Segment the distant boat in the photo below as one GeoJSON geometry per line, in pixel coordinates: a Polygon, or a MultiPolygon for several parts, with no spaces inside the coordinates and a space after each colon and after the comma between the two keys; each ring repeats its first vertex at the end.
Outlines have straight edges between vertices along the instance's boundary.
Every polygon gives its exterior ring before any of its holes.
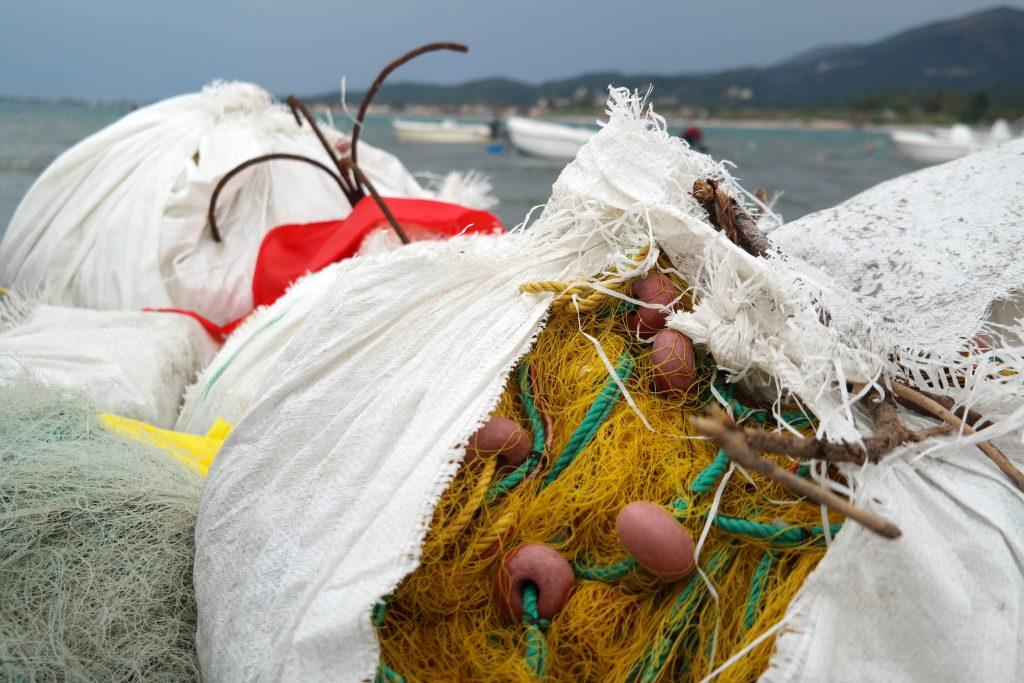
{"type": "Polygon", "coordinates": [[[411,142],[438,143],[479,143],[489,140],[491,133],[490,128],[487,124],[458,122],[452,119],[445,119],[439,122],[417,121],[395,119],[392,123],[395,133],[400,140],[411,142]]]}
{"type": "Polygon", "coordinates": [[[577,128],[566,125],[520,117],[510,117],[506,121],[509,138],[512,145],[520,152],[527,155],[551,160],[571,160],[596,131],[589,129],[577,128]]]}
{"type": "Polygon", "coordinates": [[[994,123],[989,133],[975,133],[964,124],[956,124],[949,129],[932,133],[913,131],[895,131],[890,134],[899,155],[908,161],[927,164],[945,163],[967,155],[1011,140],[1013,135],[1006,121],[1000,120],[994,123]]]}

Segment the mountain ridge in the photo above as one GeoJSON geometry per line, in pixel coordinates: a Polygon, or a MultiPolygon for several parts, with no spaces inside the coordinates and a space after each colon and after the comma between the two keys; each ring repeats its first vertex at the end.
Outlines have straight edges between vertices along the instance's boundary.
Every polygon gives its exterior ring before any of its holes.
{"type": "MultiPolygon", "coordinates": [[[[619,71],[607,70],[533,84],[506,77],[490,77],[449,85],[403,81],[388,83],[375,98],[375,104],[404,105],[482,105],[528,108],[542,101],[593,105],[604,98],[608,84],[642,88],[653,85],[656,101],[674,101],[688,106],[706,108],[807,108],[847,105],[861,98],[884,95],[920,98],[949,89],[968,97],[984,91],[993,104],[1024,107],[1024,10],[1001,6],[905,30],[871,43],[818,46],[766,67],[742,67],[706,73],[655,74],[651,73],[626,74],[619,71]]],[[[308,98],[314,102],[338,101],[334,93],[308,98]]],[[[363,93],[353,93],[350,101],[357,100],[363,93]]]]}

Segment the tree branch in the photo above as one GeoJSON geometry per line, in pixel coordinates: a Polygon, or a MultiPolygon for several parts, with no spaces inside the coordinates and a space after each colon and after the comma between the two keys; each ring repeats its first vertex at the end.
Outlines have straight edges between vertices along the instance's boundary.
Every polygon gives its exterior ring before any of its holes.
{"type": "Polygon", "coordinates": [[[719,411],[717,418],[691,416],[691,422],[700,432],[716,440],[723,452],[735,463],[777,482],[796,494],[833,509],[885,538],[894,539],[901,537],[901,531],[896,525],[873,512],[856,506],[820,485],[789,472],[772,462],[757,455],[748,443],[744,430],[737,425],[723,412],[719,411]]]}
{"type": "MultiPolygon", "coordinates": [[[[890,390],[898,397],[929,413],[933,417],[938,418],[955,430],[962,430],[965,435],[975,435],[975,430],[934,399],[909,386],[897,381],[893,381],[890,386],[890,390]]],[[[994,445],[987,441],[982,441],[976,445],[1011,481],[1018,490],[1024,492],[1024,476],[1002,452],[994,445]]]]}
{"type": "MultiPolygon", "coordinates": [[[[968,425],[978,428],[980,424],[989,420],[975,411],[969,410],[964,406],[955,407],[955,400],[948,396],[916,388],[916,391],[937,403],[960,419],[966,421],[968,425]]],[[[909,400],[896,396],[897,403],[926,417],[935,417],[935,415],[909,400]]]]}
{"type": "Polygon", "coordinates": [[[732,242],[756,257],[762,257],[774,248],[771,243],[758,227],[755,220],[714,180],[696,180],[693,185],[692,194],[706,211],[713,225],[725,233],[732,242]]]}
{"type": "Polygon", "coordinates": [[[802,438],[786,433],[750,428],[740,428],[749,447],[760,451],[784,454],[800,460],[815,459],[837,463],[846,462],[857,464],[876,463],[898,446],[910,442],[918,442],[931,437],[947,433],[952,429],[948,426],[912,431],[903,426],[898,419],[895,404],[890,400],[870,400],[870,408],[875,425],[875,432],[863,440],[863,444],[830,441],[813,437],[802,438]]]}

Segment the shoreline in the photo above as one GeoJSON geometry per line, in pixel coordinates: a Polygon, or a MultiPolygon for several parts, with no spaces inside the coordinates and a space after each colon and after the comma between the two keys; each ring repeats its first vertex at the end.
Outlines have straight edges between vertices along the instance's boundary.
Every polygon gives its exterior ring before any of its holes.
{"type": "MultiPolygon", "coordinates": [[[[713,117],[703,118],[683,118],[672,116],[665,119],[670,128],[683,128],[694,125],[699,127],[759,130],[860,131],[873,133],[888,134],[894,131],[935,131],[949,126],[935,123],[860,123],[851,119],[815,118],[732,118],[713,117]]],[[[75,107],[92,110],[103,109],[124,109],[126,114],[141,105],[132,101],[94,101],[65,98],[50,99],[13,97],[0,95],[0,105],[15,105],[75,107]]],[[[458,121],[487,121],[490,117],[485,115],[432,113],[418,111],[404,112],[371,109],[368,117],[376,119],[408,118],[415,120],[435,120],[449,118],[458,121]]],[[[602,114],[560,114],[551,112],[533,116],[540,120],[569,123],[577,125],[594,125],[602,114]]],[[[337,114],[345,113],[340,107],[313,104],[313,112],[337,114]]],[[[971,126],[972,130],[986,131],[988,126],[971,126]]]]}
{"type": "MultiPolygon", "coordinates": [[[[876,133],[889,133],[895,131],[931,131],[944,126],[927,123],[858,123],[849,119],[749,118],[698,118],[690,119],[674,117],[665,117],[669,127],[676,128],[694,125],[699,127],[762,130],[835,130],[839,131],[854,130],[876,133]]],[[[594,117],[580,115],[568,116],[542,116],[536,117],[545,120],[570,122],[577,124],[594,124],[594,117]]],[[[971,127],[978,130],[986,130],[986,127],[971,127]]]]}
{"type": "MultiPolygon", "coordinates": [[[[946,126],[927,123],[872,123],[862,124],[846,119],[814,119],[722,118],[686,119],[667,116],[666,121],[669,128],[684,128],[690,126],[754,130],[858,131],[880,134],[888,134],[895,131],[922,131],[929,132],[946,126]]],[[[485,122],[489,119],[483,116],[388,112],[373,112],[368,117],[380,120],[403,119],[433,121],[444,119],[468,122],[485,122]]],[[[594,126],[600,116],[575,115],[542,115],[531,117],[539,120],[583,126],[594,126]]],[[[984,131],[988,128],[973,126],[973,130],[984,131]]],[[[341,112],[332,108],[332,114],[341,112]]]]}

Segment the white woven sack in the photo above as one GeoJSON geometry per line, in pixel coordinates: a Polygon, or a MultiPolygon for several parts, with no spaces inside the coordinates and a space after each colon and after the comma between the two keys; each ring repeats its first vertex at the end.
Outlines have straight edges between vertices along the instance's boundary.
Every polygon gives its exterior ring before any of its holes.
{"type": "MultiPolygon", "coordinates": [[[[843,469],[857,483],[859,504],[874,507],[898,523],[904,536],[891,542],[852,522],[848,522],[787,609],[769,666],[761,680],[767,683],[922,681],[1018,681],[1024,672],[1024,512],[1024,495],[973,446],[960,444],[954,436],[899,448],[881,466],[843,469]]],[[[1018,438],[996,440],[997,445],[1021,467],[1024,453],[1018,438]]]]}
{"type": "MultiPolygon", "coordinates": [[[[698,298],[694,310],[669,320],[714,351],[716,360],[757,388],[789,388],[821,417],[823,436],[859,438],[865,424],[846,394],[846,379],[868,381],[899,369],[896,341],[885,337],[849,338],[822,322],[819,307],[822,290],[782,258],[752,259],[715,232],[688,193],[697,178],[717,177],[743,199],[725,172],[666,133],[663,123],[624,91],[612,91],[608,122],[561,175],[543,215],[530,231],[502,237],[466,237],[446,243],[415,244],[392,252],[342,263],[327,295],[294,336],[210,471],[198,521],[195,577],[200,617],[198,641],[204,676],[217,680],[359,680],[373,676],[379,650],[369,614],[374,603],[414,569],[432,509],[463,455],[462,443],[487,417],[517,359],[529,349],[544,317],[548,298],[523,295],[518,285],[531,280],[595,275],[614,266],[629,276],[654,265],[655,251],[641,264],[623,257],[653,239],[670,254],[698,298]]],[[[935,483],[899,458],[853,477],[857,502],[894,516],[904,529],[900,541],[861,543],[863,532],[850,523],[789,612],[772,670],[806,680],[843,679],[854,656],[870,659],[874,633],[903,627],[902,649],[888,648],[869,673],[880,681],[886,674],[942,670],[943,661],[917,668],[913,643],[942,642],[948,649],[932,654],[959,661],[947,671],[1003,672],[986,650],[957,646],[919,601],[926,592],[939,605],[990,604],[983,583],[995,575],[1011,597],[1023,589],[1016,557],[997,546],[989,562],[973,563],[974,546],[947,542],[945,557],[930,547],[943,527],[988,541],[1019,528],[1022,515],[1000,474],[961,442],[938,454],[956,453],[975,473],[944,500],[935,483]],[[886,586],[886,609],[826,610],[822,575],[838,566],[853,567],[861,586],[886,586]],[[884,565],[882,555],[896,562],[925,557],[940,580],[884,565]],[[845,638],[843,658],[820,656],[837,632],[845,638]],[[935,500],[904,515],[928,494],[935,500]],[[885,625],[894,613],[904,620],[885,625]],[[867,544],[872,553],[855,556],[867,544]]],[[[1019,386],[977,380],[977,391],[1004,393],[1001,428],[1019,429],[1019,386]]],[[[989,628],[1015,633],[1022,627],[1016,609],[986,611],[989,628]]],[[[1017,662],[1021,643],[1005,642],[1000,661],[1017,662]]],[[[1020,350],[1001,349],[1008,362],[1024,368],[1020,350]]],[[[928,471],[937,453],[913,453],[928,471]]]]}
{"type": "Polygon", "coordinates": [[[100,409],[165,427],[173,425],[185,388],[214,355],[215,345],[201,326],[190,318],[173,314],[92,310],[39,305],[21,321],[4,328],[0,336],[0,382],[27,374],[45,384],[79,391],[89,397],[100,409]]]}
{"type": "Polygon", "coordinates": [[[194,433],[205,433],[218,417],[232,424],[241,419],[282,352],[313,310],[320,305],[336,276],[339,265],[335,264],[300,279],[277,301],[254,312],[230,336],[214,358],[187,389],[181,411],[176,424],[176,430],[194,433]]]}
{"type": "MultiPolygon", "coordinates": [[[[342,218],[351,210],[336,184],[325,174],[304,163],[280,160],[257,165],[232,178],[220,195],[217,216],[223,242],[214,242],[207,224],[207,206],[216,183],[229,169],[250,158],[274,152],[298,153],[331,164],[308,126],[298,127],[290,112],[259,87],[245,82],[210,85],[201,92],[168,99],[133,112],[69,149],[47,168],[21,202],[0,245],[0,283],[30,295],[40,292],[63,304],[102,309],[139,309],[143,307],[179,307],[196,311],[221,324],[237,318],[252,309],[251,284],[256,255],[265,233],[276,225],[342,218]]],[[[383,195],[430,197],[394,156],[360,142],[360,165],[383,195]]],[[[336,141],[341,133],[324,126],[327,139],[336,141]]]]}
{"type": "MultiPolygon", "coordinates": [[[[279,300],[252,313],[230,336],[210,364],[187,390],[176,429],[194,433],[205,433],[218,417],[233,424],[240,419],[254,399],[282,352],[313,310],[320,305],[337,274],[338,264],[332,264],[315,273],[308,274],[295,282],[279,300]]],[[[400,247],[402,243],[389,226],[371,231],[359,246],[359,255],[386,253],[400,247]]],[[[473,192],[474,183],[480,187],[480,179],[471,175],[467,178],[454,173],[447,176],[445,192],[473,192]]],[[[465,197],[483,205],[488,202],[489,185],[484,181],[488,189],[477,195],[465,197]]]]}
{"type": "Polygon", "coordinates": [[[771,233],[772,240],[792,259],[803,261],[804,269],[872,315],[874,325],[928,348],[932,353],[959,354],[961,341],[983,331],[987,322],[1011,324],[1024,313],[1024,259],[1018,258],[1024,225],[1024,138],[979,153],[884,182],[830,209],[823,210],[786,224],[771,233]]]}

